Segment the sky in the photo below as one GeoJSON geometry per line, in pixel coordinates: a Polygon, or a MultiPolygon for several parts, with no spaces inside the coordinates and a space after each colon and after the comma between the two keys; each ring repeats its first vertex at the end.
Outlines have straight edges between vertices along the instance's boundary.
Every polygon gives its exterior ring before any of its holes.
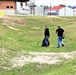
{"type": "Polygon", "coordinates": [[[75,7],[76,3],[76,0],[30,0],[31,2],[35,2],[35,4],[39,6],[39,5],[43,5],[54,6],[61,4],[70,5],[74,5],[75,7]]]}

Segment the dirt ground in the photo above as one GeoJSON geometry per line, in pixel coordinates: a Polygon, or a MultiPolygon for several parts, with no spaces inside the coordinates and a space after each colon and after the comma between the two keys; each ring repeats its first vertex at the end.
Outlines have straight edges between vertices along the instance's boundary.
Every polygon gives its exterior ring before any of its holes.
{"type": "Polygon", "coordinates": [[[31,63],[29,62],[33,63],[38,62],[36,63],[45,64],[49,64],[47,65],[54,64],[61,64],[59,63],[64,61],[65,63],[67,59],[68,60],[75,59],[76,57],[76,51],[70,52],[57,52],[59,53],[51,52],[29,52],[21,51],[17,52],[17,54],[11,58],[10,57],[9,53],[11,53],[10,50],[8,50],[0,49],[0,67],[2,67],[4,69],[11,70],[13,68],[17,67],[21,67],[25,65],[31,63]],[[10,67],[4,66],[3,67],[4,64],[7,65],[5,64],[10,65],[8,64],[12,65],[10,67]]]}
{"type": "Polygon", "coordinates": [[[33,62],[31,63],[35,62],[43,64],[43,63],[48,64],[59,64],[59,63],[68,59],[72,59],[76,58],[76,51],[72,52],[64,52],[66,53],[62,52],[64,53],[59,52],[59,53],[45,52],[29,52],[29,55],[20,55],[16,57],[15,56],[12,60],[11,58],[12,67],[19,67],[23,66],[28,63],[33,62]]]}

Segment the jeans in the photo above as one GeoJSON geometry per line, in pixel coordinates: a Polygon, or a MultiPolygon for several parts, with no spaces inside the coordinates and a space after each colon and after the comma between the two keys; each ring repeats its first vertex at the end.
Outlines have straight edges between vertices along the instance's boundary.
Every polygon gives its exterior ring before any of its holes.
{"type": "Polygon", "coordinates": [[[46,46],[49,46],[49,39],[48,41],[49,37],[50,36],[45,36],[45,40],[46,46]]]}
{"type": "Polygon", "coordinates": [[[59,48],[62,43],[64,46],[64,43],[62,39],[62,37],[58,36],[58,46],[59,48]]]}

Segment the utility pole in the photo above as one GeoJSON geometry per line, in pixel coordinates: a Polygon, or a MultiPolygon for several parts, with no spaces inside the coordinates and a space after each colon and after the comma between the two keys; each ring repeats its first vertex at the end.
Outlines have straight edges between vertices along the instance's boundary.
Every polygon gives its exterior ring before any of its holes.
{"type": "Polygon", "coordinates": [[[64,14],[66,17],[66,0],[64,0],[65,9],[64,10],[64,14]]]}
{"type": "Polygon", "coordinates": [[[45,13],[45,3],[43,3],[43,16],[45,13]]]}
{"type": "Polygon", "coordinates": [[[35,15],[35,0],[34,0],[34,4],[33,11],[33,15],[35,15]]]}
{"type": "Polygon", "coordinates": [[[51,14],[51,1],[50,3],[50,16],[51,14]]]}

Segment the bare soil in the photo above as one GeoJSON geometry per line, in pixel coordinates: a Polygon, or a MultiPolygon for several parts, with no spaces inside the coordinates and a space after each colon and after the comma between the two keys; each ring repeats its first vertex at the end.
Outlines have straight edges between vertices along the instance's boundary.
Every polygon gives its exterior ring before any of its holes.
{"type": "Polygon", "coordinates": [[[47,52],[29,52],[29,53],[28,57],[27,55],[20,55],[11,59],[12,67],[20,67],[24,66],[24,65],[29,63],[32,62],[32,63],[35,62],[43,64],[58,64],[63,61],[70,59],[72,59],[76,58],[76,51],[72,52],[64,52],[66,53],[62,52],[57,53],[47,52]]]}

